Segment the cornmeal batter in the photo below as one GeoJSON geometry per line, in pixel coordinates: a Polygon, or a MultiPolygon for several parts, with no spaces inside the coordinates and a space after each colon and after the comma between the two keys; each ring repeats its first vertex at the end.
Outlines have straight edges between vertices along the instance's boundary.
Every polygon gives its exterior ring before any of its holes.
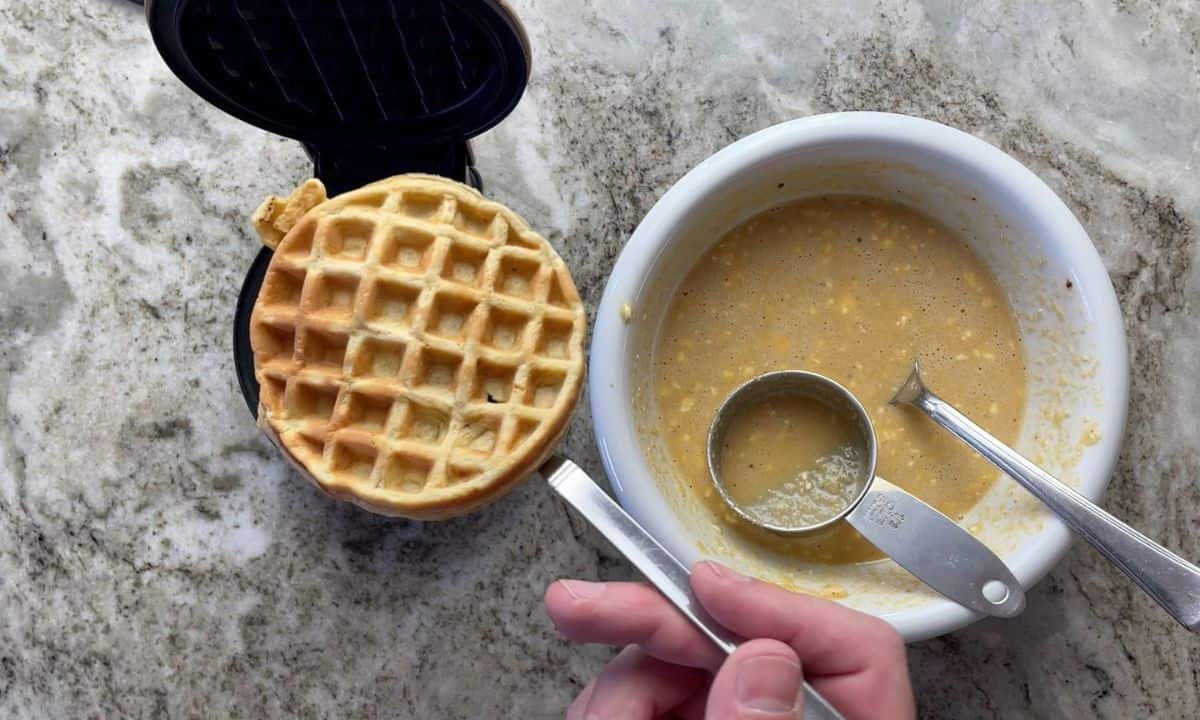
{"type": "Polygon", "coordinates": [[[721,478],[730,497],[746,512],[764,522],[788,528],[800,528],[815,525],[834,517],[849,505],[861,490],[867,454],[864,450],[864,440],[848,413],[831,410],[829,405],[813,398],[800,396],[782,396],[767,399],[740,410],[730,418],[722,440],[721,478]]]}
{"type": "Polygon", "coordinates": [[[877,473],[957,519],[977,502],[995,480],[997,471],[959,442],[914,411],[886,405],[918,355],[927,384],[1007,444],[1016,441],[1025,401],[1024,352],[1014,314],[994,278],[969,248],[943,225],[899,204],[869,198],[827,197],[802,200],[758,215],[730,232],[697,263],[679,290],[658,337],[654,357],[654,408],[660,430],[681,479],[694,490],[720,522],[767,548],[809,561],[839,563],[877,559],[881,555],[844,522],[814,537],[784,538],[747,526],[724,506],[711,483],[706,464],[705,438],[716,408],[733,388],[752,377],[772,370],[805,369],[829,376],[855,393],[874,421],[879,442],[877,473]]]}

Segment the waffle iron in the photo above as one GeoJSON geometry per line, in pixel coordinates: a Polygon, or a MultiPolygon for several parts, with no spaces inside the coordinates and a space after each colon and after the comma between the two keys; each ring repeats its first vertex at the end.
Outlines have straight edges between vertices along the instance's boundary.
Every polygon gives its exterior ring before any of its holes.
{"type": "MultiPolygon", "coordinates": [[[[256,127],[300,141],[313,163],[313,176],[324,182],[330,197],[382,178],[406,172],[422,172],[457,179],[482,189],[468,140],[496,125],[513,110],[525,90],[530,72],[529,42],[516,16],[500,0],[148,0],[145,12],[156,47],[172,71],[193,91],[222,110],[256,127]]],[[[252,262],[239,293],[234,320],[233,351],[239,385],[251,413],[257,414],[259,391],[249,339],[249,319],[273,251],[264,247],[252,262]]]]}

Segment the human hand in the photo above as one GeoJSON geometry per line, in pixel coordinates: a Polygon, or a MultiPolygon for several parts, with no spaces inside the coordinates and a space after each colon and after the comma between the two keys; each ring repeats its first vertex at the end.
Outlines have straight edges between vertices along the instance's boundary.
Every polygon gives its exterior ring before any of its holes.
{"type": "Polygon", "coordinates": [[[654,589],[639,583],[596,583],[562,579],[548,587],[544,601],[557,630],[572,641],[626,646],[581,692],[566,712],[566,720],[648,720],[676,716],[689,720],[772,720],[801,717],[804,678],[848,719],[907,720],[916,716],[904,645],[899,635],[886,622],[822,599],[790,592],[706,560],[692,568],[691,584],[696,597],[713,619],[732,632],[749,639],[728,657],[654,589]]]}

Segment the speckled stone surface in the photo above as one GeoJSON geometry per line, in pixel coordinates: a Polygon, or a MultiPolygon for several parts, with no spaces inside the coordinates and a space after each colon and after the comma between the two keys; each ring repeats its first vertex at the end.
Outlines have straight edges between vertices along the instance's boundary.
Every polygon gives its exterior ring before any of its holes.
{"type": "MultiPolygon", "coordinates": [[[[290,472],[252,423],[235,384],[229,323],[241,277],[257,248],[245,218],[265,193],[288,190],[310,170],[298,145],[228,118],[190,93],[160,62],[138,8],[125,2],[4,0],[0,4],[0,639],[0,715],[7,717],[556,717],[609,652],[563,644],[540,609],[541,591],[556,576],[627,578],[625,563],[539,484],[528,484],[488,511],[443,525],[387,520],[329,500],[290,472]]],[[[1083,0],[1037,9],[1009,1],[809,3],[603,0],[518,1],[536,55],[530,89],[516,113],[474,146],[491,194],[520,211],[562,251],[593,308],[613,259],[640,218],[675,179],[718,147],[777,121],[836,109],[883,109],[926,116],[971,131],[1015,155],[1045,179],[1080,217],[1105,259],[1125,311],[1134,365],[1130,428],[1106,507],[1177,550],[1200,557],[1200,333],[1197,225],[1200,221],[1200,12],[1191,0],[1083,0]]],[[[1017,621],[985,623],[911,648],[912,671],[923,715],[930,717],[1200,717],[1200,641],[1186,634],[1086,546],[1078,546],[1030,595],[1028,610],[1017,621]]],[[[566,440],[569,454],[599,471],[585,407],[566,440]]]]}

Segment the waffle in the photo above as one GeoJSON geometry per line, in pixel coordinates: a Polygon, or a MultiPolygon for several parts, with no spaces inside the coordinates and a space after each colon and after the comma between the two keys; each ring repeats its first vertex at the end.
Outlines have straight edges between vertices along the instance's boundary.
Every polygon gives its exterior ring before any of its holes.
{"type": "Polygon", "coordinates": [[[251,342],[260,390],[259,425],[322,490],[378,513],[437,520],[470,512],[499,497],[547,458],[564,431],[579,396],[584,368],[585,312],[567,268],[548,243],[513,212],[464,185],[431,175],[399,175],[325,201],[321,185],[311,180],[286,199],[269,198],[253,216],[266,244],[277,243],[251,317],[251,342]]]}

